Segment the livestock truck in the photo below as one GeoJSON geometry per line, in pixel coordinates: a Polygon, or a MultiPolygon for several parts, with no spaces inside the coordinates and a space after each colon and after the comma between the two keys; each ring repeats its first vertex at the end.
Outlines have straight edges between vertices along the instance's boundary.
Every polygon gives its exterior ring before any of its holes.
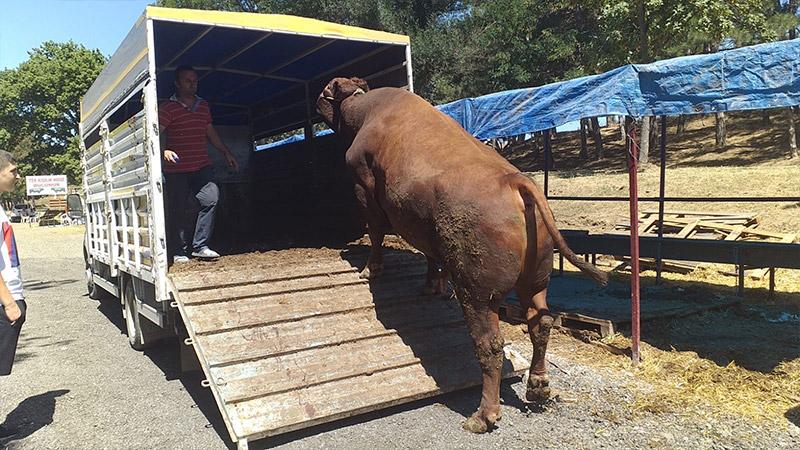
{"type": "MultiPolygon", "coordinates": [[[[80,127],[86,231],[84,251],[88,296],[97,299],[112,296],[120,301],[130,347],[138,351],[177,335],[183,355],[196,356],[231,438],[242,449],[249,441],[477,384],[481,378],[459,306],[455,301],[433,301],[420,295],[425,257],[402,245],[388,251],[386,277],[378,284],[357,277],[367,255],[359,240],[364,231],[344,161],[344,150],[333,135],[325,135],[314,107],[318,93],[334,76],[360,76],[374,88],[392,86],[414,91],[409,37],[293,16],[147,7],[82,99],[80,127]],[[220,193],[213,244],[224,256],[216,261],[172,265],[168,257],[162,162],[158,107],[173,94],[176,67],[192,65],[199,76],[199,94],[209,102],[215,127],[237,160],[240,170],[234,173],[214,150],[209,151],[220,193]]],[[[506,374],[519,374],[527,363],[509,350],[506,354],[506,374]]]]}

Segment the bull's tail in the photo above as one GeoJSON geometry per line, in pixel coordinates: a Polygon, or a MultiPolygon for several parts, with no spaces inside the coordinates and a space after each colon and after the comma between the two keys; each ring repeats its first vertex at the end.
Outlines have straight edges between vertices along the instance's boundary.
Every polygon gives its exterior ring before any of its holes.
{"type": "MultiPolygon", "coordinates": [[[[516,186],[520,193],[525,203],[526,210],[533,211],[528,209],[537,206],[546,228],[551,236],[562,255],[571,263],[577,267],[599,284],[603,286],[607,285],[608,279],[608,274],[600,270],[596,267],[577,256],[569,247],[557,228],[553,214],[547,203],[544,193],[541,190],[532,180],[520,173],[512,174],[512,185],[516,186]]],[[[528,226],[535,226],[535,224],[531,224],[528,226]]]]}

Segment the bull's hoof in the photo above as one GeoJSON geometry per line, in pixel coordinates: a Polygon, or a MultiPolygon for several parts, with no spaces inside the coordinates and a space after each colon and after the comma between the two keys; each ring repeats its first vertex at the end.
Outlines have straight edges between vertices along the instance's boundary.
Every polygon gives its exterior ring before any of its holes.
{"type": "Polygon", "coordinates": [[[428,284],[427,282],[423,289],[423,295],[430,296],[444,296],[448,294],[445,283],[436,283],[428,284]]]}
{"type": "Polygon", "coordinates": [[[539,376],[535,375],[531,375],[528,380],[526,395],[526,400],[532,403],[543,404],[550,400],[551,392],[547,375],[543,375],[539,376]]]}
{"type": "Polygon", "coordinates": [[[501,420],[499,412],[496,414],[489,414],[485,417],[480,410],[476,412],[462,423],[462,428],[472,433],[479,434],[487,432],[495,427],[495,423],[501,420]]]}
{"type": "Polygon", "coordinates": [[[363,279],[372,280],[379,278],[383,271],[383,266],[372,267],[366,266],[359,274],[359,278],[363,279]]]}

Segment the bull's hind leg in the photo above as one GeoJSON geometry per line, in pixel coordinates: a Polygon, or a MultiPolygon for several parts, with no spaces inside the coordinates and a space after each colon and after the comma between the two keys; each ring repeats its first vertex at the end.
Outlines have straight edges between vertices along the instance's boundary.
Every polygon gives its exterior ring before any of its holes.
{"type": "Polygon", "coordinates": [[[533,347],[533,353],[526,391],[526,399],[531,402],[542,403],[546,402],[550,396],[549,379],[547,374],[546,355],[550,332],[554,321],[547,306],[546,300],[547,288],[538,291],[532,290],[527,291],[518,287],[517,290],[522,308],[526,313],[526,318],[529,334],[533,347]]]}
{"type": "Polygon", "coordinates": [[[501,375],[503,360],[503,340],[499,330],[499,318],[498,314],[501,296],[494,300],[475,296],[470,292],[463,289],[457,289],[458,295],[471,336],[474,342],[475,353],[483,375],[482,395],[479,409],[462,424],[463,428],[474,433],[482,433],[488,431],[501,417],[499,398],[501,375]]]}

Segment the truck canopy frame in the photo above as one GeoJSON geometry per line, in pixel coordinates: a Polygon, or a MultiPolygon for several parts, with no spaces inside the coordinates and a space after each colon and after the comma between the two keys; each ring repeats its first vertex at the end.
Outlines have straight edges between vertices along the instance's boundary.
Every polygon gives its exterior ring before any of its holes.
{"type": "Polygon", "coordinates": [[[101,120],[117,108],[148,79],[151,58],[155,65],[158,98],[164,99],[172,94],[173,72],[179,65],[194,65],[201,80],[201,92],[211,105],[216,125],[251,125],[256,135],[268,135],[299,128],[314,114],[313,101],[324,85],[334,76],[359,76],[379,86],[413,87],[410,59],[410,39],[406,36],[291,16],[150,7],[146,9],[81,101],[82,128],[87,135],[97,128],[101,120]],[[152,44],[148,45],[148,22],[152,22],[152,44]]]}

